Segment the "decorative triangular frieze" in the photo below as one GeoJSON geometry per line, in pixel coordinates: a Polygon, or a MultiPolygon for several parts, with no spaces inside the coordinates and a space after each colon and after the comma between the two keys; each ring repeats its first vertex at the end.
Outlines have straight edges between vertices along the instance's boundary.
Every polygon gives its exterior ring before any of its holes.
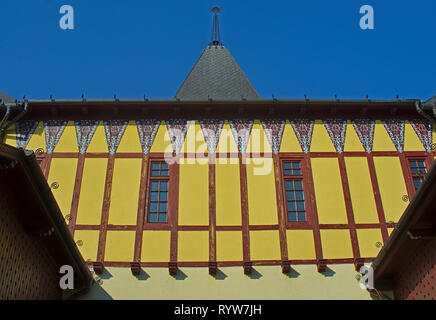
{"type": "Polygon", "coordinates": [[[304,119],[294,119],[290,121],[290,122],[302,149],[304,153],[309,153],[311,144],[314,124],[314,120],[304,119]]]}
{"type": "Polygon", "coordinates": [[[239,151],[241,153],[245,153],[249,141],[251,130],[253,125],[253,121],[252,120],[244,119],[232,119],[234,120],[229,120],[229,124],[231,128],[233,135],[239,151]]]}
{"type": "Polygon", "coordinates": [[[405,122],[404,120],[396,119],[385,119],[387,120],[382,120],[382,122],[393,143],[398,151],[399,153],[403,152],[404,148],[404,138],[405,122]]]}
{"type": "Polygon", "coordinates": [[[361,142],[364,149],[367,153],[371,153],[373,145],[374,139],[375,126],[375,122],[374,120],[366,119],[353,119],[352,122],[354,128],[361,142]]]}
{"type": "Polygon", "coordinates": [[[344,148],[346,131],[347,121],[342,119],[327,119],[323,121],[324,125],[336,150],[338,153],[342,153],[344,148]]]}
{"type": "Polygon", "coordinates": [[[145,119],[143,120],[137,120],[136,123],[137,129],[139,136],[141,146],[144,154],[148,154],[153,143],[158,130],[159,129],[160,121],[155,119],[145,119]]]}
{"type": "Polygon", "coordinates": [[[75,128],[78,146],[79,152],[82,154],[86,153],[88,147],[91,141],[98,126],[99,121],[93,120],[77,120],[79,121],[75,121],[75,128]]]}
{"type": "Polygon", "coordinates": [[[187,131],[188,131],[188,124],[187,120],[181,119],[173,119],[166,121],[167,128],[174,152],[177,154],[179,153],[183,146],[187,131]]]}
{"type": "Polygon", "coordinates": [[[53,152],[65,128],[67,124],[67,121],[61,120],[49,120],[44,122],[45,137],[47,153],[50,154],[53,152]]]}
{"type": "Polygon", "coordinates": [[[25,149],[27,146],[30,140],[38,125],[38,121],[30,120],[21,120],[15,124],[16,128],[16,136],[17,148],[21,148],[25,149]]]}
{"type": "Polygon", "coordinates": [[[199,121],[205,140],[206,146],[207,144],[208,152],[211,154],[215,154],[219,140],[219,138],[221,134],[224,122],[223,120],[213,119],[204,119],[199,121]]]}
{"type": "Polygon", "coordinates": [[[262,120],[262,125],[264,129],[265,134],[269,142],[271,147],[274,154],[276,154],[279,152],[285,125],[285,120],[265,119],[267,120],[262,120]]]}
{"type": "Polygon", "coordinates": [[[128,121],[124,120],[109,120],[103,122],[104,126],[107,143],[109,152],[112,156],[116,151],[121,141],[123,135],[127,127],[128,123],[128,121]]]}
{"type": "Polygon", "coordinates": [[[429,120],[425,119],[412,119],[414,120],[410,120],[410,123],[417,135],[426,150],[426,151],[431,152],[432,150],[432,124],[429,120]]]}

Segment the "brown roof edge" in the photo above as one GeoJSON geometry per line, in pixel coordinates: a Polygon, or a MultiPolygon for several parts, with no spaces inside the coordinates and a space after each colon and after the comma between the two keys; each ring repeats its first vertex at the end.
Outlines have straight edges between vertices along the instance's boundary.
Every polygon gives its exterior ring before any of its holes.
{"type": "Polygon", "coordinates": [[[75,291],[84,293],[89,289],[93,282],[93,278],[91,273],[79,251],[66,225],[61,212],[55,199],[37,162],[33,151],[29,150],[18,149],[5,144],[0,144],[0,158],[6,158],[17,162],[21,167],[25,174],[25,180],[23,183],[29,184],[35,192],[35,196],[32,196],[32,200],[40,202],[40,206],[45,210],[38,210],[37,213],[42,211],[45,216],[41,216],[41,220],[48,221],[53,226],[55,235],[61,240],[60,247],[65,255],[71,258],[66,262],[70,263],[74,270],[79,273],[80,287],[75,289],[75,291]]]}
{"type": "Polygon", "coordinates": [[[409,230],[414,228],[426,212],[430,205],[436,206],[436,162],[434,162],[417,192],[409,204],[394,230],[391,234],[388,240],[372,264],[374,271],[374,277],[375,281],[389,276],[388,272],[388,268],[393,267],[391,264],[395,258],[400,258],[400,253],[404,254],[401,249],[412,247],[407,245],[417,240],[411,240],[408,234],[409,230]]]}

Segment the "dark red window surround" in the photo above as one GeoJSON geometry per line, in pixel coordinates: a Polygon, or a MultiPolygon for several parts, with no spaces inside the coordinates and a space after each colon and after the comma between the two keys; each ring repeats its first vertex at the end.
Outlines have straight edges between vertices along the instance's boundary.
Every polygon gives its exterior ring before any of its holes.
{"type": "Polygon", "coordinates": [[[164,161],[155,161],[151,161],[149,172],[148,195],[147,223],[168,223],[168,201],[169,179],[169,165],[164,161]]]}
{"type": "Polygon", "coordinates": [[[420,159],[416,158],[412,159],[408,159],[409,167],[412,179],[413,184],[415,189],[415,191],[417,191],[423,180],[427,172],[426,164],[424,158],[420,159]]]}
{"type": "Polygon", "coordinates": [[[304,177],[300,160],[284,160],[281,162],[282,166],[282,174],[284,186],[285,198],[285,211],[288,223],[307,222],[307,207],[305,202],[304,187],[304,177]]]}

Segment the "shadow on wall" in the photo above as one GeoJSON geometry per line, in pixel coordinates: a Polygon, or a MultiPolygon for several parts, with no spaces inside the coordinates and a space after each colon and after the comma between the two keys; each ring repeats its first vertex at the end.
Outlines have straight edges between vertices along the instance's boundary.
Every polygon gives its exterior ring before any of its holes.
{"type": "Polygon", "coordinates": [[[100,284],[96,283],[94,283],[91,287],[89,291],[85,294],[77,298],[76,300],[114,300],[101,286],[100,284]]]}

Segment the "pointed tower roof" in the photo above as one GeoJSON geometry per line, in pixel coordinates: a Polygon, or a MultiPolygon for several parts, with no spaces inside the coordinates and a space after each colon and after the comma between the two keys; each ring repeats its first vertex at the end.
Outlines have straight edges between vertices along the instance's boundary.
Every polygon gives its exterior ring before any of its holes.
{"type": "Polygon", "coordinates": [[[245,74],[241,69],[227,48],[221,43],[219,31],[217,13],[220,11],[218,7],[213,7],[214,16],[212,34],[212,41],[205,49],[176,93],[176,98],[183,100],[193,100],[206,101],[210,98],[214,100],[236,100],[240,101],[243,98],[249,100],[255,100],[262,99],[245,74]]]}

